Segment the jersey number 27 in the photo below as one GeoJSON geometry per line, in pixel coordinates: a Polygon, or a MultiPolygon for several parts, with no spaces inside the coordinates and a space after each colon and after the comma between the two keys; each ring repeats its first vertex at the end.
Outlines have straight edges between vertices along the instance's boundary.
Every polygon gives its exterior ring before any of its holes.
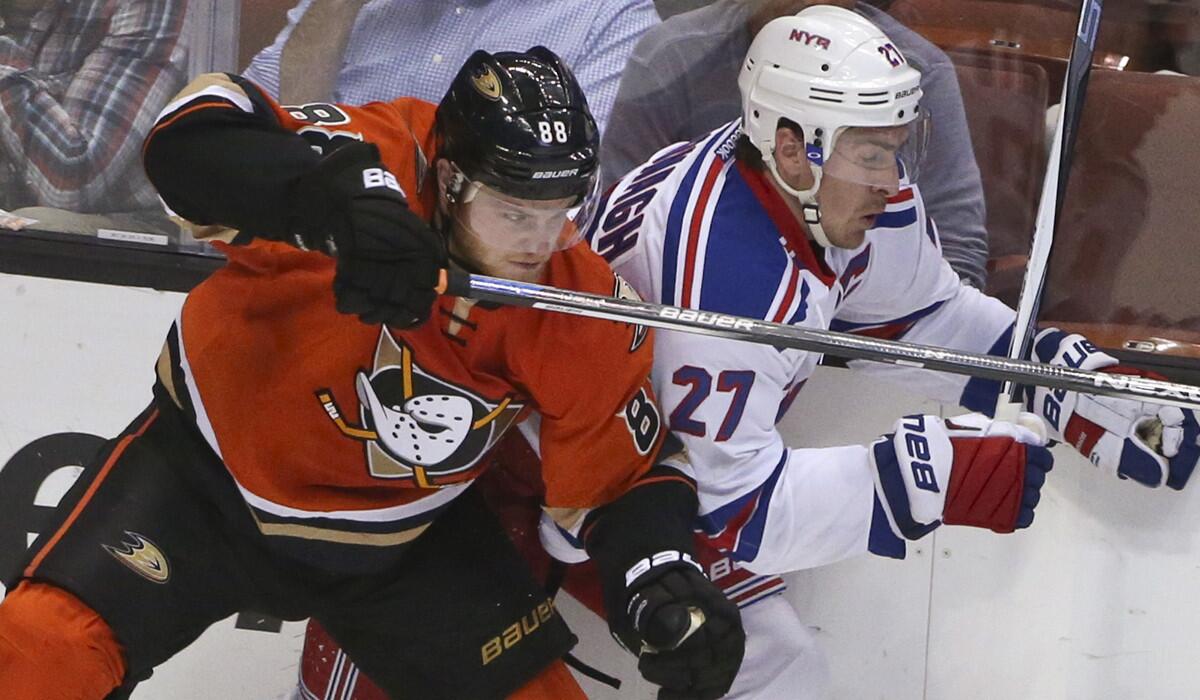
{"type": "MultiPolygon", "coordinates": [[[[680,386],[691,386],[689,391],[670,415],[670,429],[702,438],[707,435],[707,423],[691,417],[713,391],[713,376],[704,368],[686,365],[676,370],[672,377],[673,383],[680,386]]],[[[724,370],[717,376],[716,391],[733,394],[728,408],[715,437],[715,442],[722,442],[730,439],[741,421],[750,391],[754,383],[755,373],[749,370],[724,370]]]]}

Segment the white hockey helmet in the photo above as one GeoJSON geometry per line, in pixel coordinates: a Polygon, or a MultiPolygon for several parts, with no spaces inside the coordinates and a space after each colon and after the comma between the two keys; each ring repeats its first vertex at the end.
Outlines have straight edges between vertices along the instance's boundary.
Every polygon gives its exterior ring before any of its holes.
{"type": "MultiPolygon", "coordinates": [[[[852,158],[834,159],[840,137],[851,127],[890,127],[910,125],[910,134],[899,157],[906,176],[913,181],[927,140],[928,121],[920,109],[920,72],[912,68],[887,36],[871,22],[852,11],[829,5],[813,5],[792,16],[779,17],[769,22],[754,37],[738,79],[743,109],[743,132],[761,154],[764,163],[784,190],[797,197],[803,206],[805,222],[819,243],[830,245],[820,226],[820,215],[815,196],[827,167],[832,166],[829,175],[869,184],[880,184],[888,173],[894,183],[898,171],[890,160],[879,181],[873,181],[870,172],[851,162],[852,158]],[[780,179],[774,157],[776,130],[782,117],[802,127],[806,153],[816,181],[811,188],[802,191],[793,189],[780,179]],[[837,171],[839,162],[850,165],[837,171]]],[[[849,147],[841,150],[851,156],[849,147]]]]}

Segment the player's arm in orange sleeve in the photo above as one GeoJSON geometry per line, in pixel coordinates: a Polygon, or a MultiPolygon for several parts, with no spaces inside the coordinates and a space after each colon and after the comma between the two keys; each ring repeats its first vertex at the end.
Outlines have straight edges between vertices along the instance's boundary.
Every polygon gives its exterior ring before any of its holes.
{"type": "Polygon", "coordinates": [[[289,186],[300,176],[314,168],[321,158],[301,136],[282,124],[276,104],[250,81],[232,75],[217,73],[198,76],[163,109],[143,148],[145,171],[168,207],[181,217],[201,226],[226,227],[243,231],[242,240],[252,235],[283,240],[287,235],[289,223],[289,186]]]}
{"type": "MultiPolygon", "coordinates": [[[[649,376],[653,364],[652,335],[647,329],[614,322],[575,319],[549,316],[539,339],[542,347],[553,348],[539,369],[534,392],[539,412],[536,441],[543,464],[547,511],[570,536],[604,551],[618,520],[639,518],[624,515],[637,501],[658,501],[647,518],[663,517],[666,521],[658,531],[680,551],[691,552],[692,528],[698,506],[694,482],[680,442],[669,435],[663,414],[656,402],[649,376]]],[[[595,280],[590,270],[585,284],[581,279],[553,280],[560,285],[597,291],[613,284],[595,280]]]]}
{"type": "MultiPolygon", "coordinates": [[[[164,109],[144,148],[145,170],[167,205],[182,218],[200,226],[237,230],[235,234],[217,234],[221,239],[242,244],[258,237],[337,257],[333,289],[339,312],[357,315],[364,323],[409,327],[427,320],[434,302],[439,271],[446,267],[444,244],[440,236],[409,206],[399,179],[384,166],[376,140],[394,152],[416,144],[402,112],[387,102],[359,107],[319,104],[282,109],[249,80],[226,74],[210,74],[197,79],[164,109]]],[[[393,159],[402,166],[413,166],[411,159],[393,159]]]]}
{"type": "MultiPolygon", "coordinates": [[[[690,557],[698,503],[694,481],[681,443],[670,435],[649,380],[653,362],[653,333],[647,328],[622,323],[549,316],[541,327],[541,347],[553,348],[537,370],[535,394],[540,414],[537,443],[543,464],[547,511],[571,540],[583,545],[603,570],[622,574],[638,560],[668,550],[690,557]]],[[[568,250],[574,272],[550,283],[593,292],[616,294],[627,288],[599,257],[568,250]]]]}
{"type": "Polygon", "coordinates": [[[579,538],[598,568],[610,632],[629,650],[640,657],[639,671],[677,697],[718,697],[727,692],[741,662],[745,638],[737,608],[708,580],[694,558],[694,525],[699,504],[682,443],[668,432],[649,385],[652,339],[637,343],[638,330],[620,324],[571,320],[576,327],[572,339],[548,345],[571,359],[551,363],[575,369],[553,378],[560,398],[553,410],[542,408],[541,443],[548,506],[591,506],[579,523],[579,538]]]}
{"type": "Polygon", "coordinates": [[[406,203],[397,181],[385,170],[376,146],[362,142],[393,138],[388,126],[404,119],[389,103],[358,107],[327,104],[282,107],[253,83],[236,75],[217,73],[198,76],[163,109],[143,148],[146,173],[171,211],[196,225],[239,230],[233,243],[244,243],[255,237],[306,246],[310,239],[328,235],[325,219],[345,208],[341,190],[370,188],[373,183],[356,174],[377,168],[380,195],[406,203]],[[346,147],[347,153],[339,153],[336,159],[322,157],[346,147]]]}
{"type": "Polygon", "coordinates": [[[601,570],[609,611],[626,590],[626,574],[656,559],[664,563],[672,556],[676,565],[693,567],[693,531],[698,505],[694,481],[681,443],[670,435],[648,379],[653,365],[651,333],[625,324],[564,318],[554,319],[553,332],[542,339],[543,346],[553,347],[554,358],[545,363],[539,383],[550,388],[550,395],[538,397],[541,420],[536,436],[543,463],[547,510],[567,537],[582,545],[601,570]]]}

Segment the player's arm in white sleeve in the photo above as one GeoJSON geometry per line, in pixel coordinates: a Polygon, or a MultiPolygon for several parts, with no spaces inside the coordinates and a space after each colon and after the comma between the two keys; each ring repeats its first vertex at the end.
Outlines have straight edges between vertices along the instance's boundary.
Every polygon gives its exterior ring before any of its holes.
{"type": "Polygon", "coordinates": [[[813,359],[808,353],[746,344],[731,340],[660,331],[656,336],[654,382],[668,425],[686,446],[697,479],[702,527],[713,544],[759,573],[779,573],[822,565],[867,551],[873,510],[874,488],[865,445],[817,449],[789,449],[774,424],[798,376],[808,377],[813,359]]]}
{"type": "MultiPolygon", "coordinates": [[[[1113,398],[1040,387],[1026,387],[1025,408],[1042,419],[1049,438],[1070,444],[1101,471],[1154,488],[1165,485],[1178,491],[1185,486],[1200,460],[1200,417],[1196,412],[1123,398],[1113,398]]],[[[963,284],[933,312],[918,321],[898,338],[915,343],[1004,356],[1009,349],[1015,313],[1001,302],[963,284]]],[[[1001,386],[996,380],[872,363],[866,370],[920,389],[937,399],[989,415],[993,413],[1001,386]]],[[[1092,371],[1163,378],[1151,372],[1120,364],[1117,358],[1105,353],[1082,336],[1050,327],[1039,330],[1032,348],[1032,361],[1092,371]]]]}
{"type": "Polygon", "coordinates": [[[864,553],[903,558],[907,541],[918,539],[944,523],[977,526],[1004,533],[1030,524],[1050,458],[1033,433],[979,416],[952,424],[933,416],[908,416],[897,422],[894,432],[865,445],[804,449],[787,447],[774,424],[796,389],[793,378],[808,378],[815,358],[810,354],[742,344],[732,340],[663,332],[656,336],[654,381],[668,425],[686,445],[700,496],[700,526],[712,545],[759,574],[775,574],[819,566],[864,553]]]}
{"type": "MultiPolygon", "coordinates": [[[[847,294],[846,301],[831,324],[832,330],[985,354],[1005,355],[1015,312],[1002,302],[962,282],[943,257],[935,223],[926,216],[918,191],[913,198],[916,221],[898,230],[872,231],[870,263],[861,285],[847,294]]],[[[854,369],[919,391],[933,399],[991,414],[1000,383],[990,380],[973,380],[967,376],[884,363],[857,360],[847,363],[854,369]]]]}
{"type": "MultiPolygon", "coordinates": [[[[914,198],[919,216],[907,230],[873,237],[871,266],[860,288],[853,291],[831,325],[833,329],[1000,356],[1008,351],[1016,313],[1001,302],[959,282],[940,254],[935,224],[925,218],[919,195],[914,198]]],[[[1034,388],[1026,392],[1026,408],[1043,419],[1049,437],[1072,445],[1102,471],[1152,487],[1183,488],[1200,460],[1200,417],[1194,412],[1127,399],[1107,398],[1074,392],[1034,388]]],[[[1001,387],[999,381],[888,364],[854,361],[849,366],[922,391],[933,398],[991,415],[1001,387]]],[[[1081,336],[1046,327],[1036,335],[1031,359],[1040,362],[1109,373],[1146,375],[1145,370],[1124,366],[1081,336]]]]}

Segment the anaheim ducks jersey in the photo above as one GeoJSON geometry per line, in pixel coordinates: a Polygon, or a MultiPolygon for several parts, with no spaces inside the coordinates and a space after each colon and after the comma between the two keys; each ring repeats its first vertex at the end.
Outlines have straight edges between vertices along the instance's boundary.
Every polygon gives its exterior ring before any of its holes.
{"type": "MultiPolygon", "coordinates": [[[[848,332],[979,352],[1004,353],[1014,313],[1000,302],[963,284],[942,257],[935,224],[926,214],[918,186],[902,178],[900,191],[890,199],[859,247],[852,250],[816,247],[764,174],[735,158],[740,119],[691,142],[667,147],[616,183],[606,194],[586,233],[593,246],[648,301],[801,326],[848,332]]],[[[824,564],[865,551],[903,557],[904,545],[892,533],[874,500],[874,486],[864,444],[808,450],[788,447],[775,426],[817,367],[820,354],[662,330],[656,335],[654,383],[671,430],[684,441],[697,479],[702,525],[712,545],[760,573],[780,573],[824,564]]],[[[940,400],[978,410],[994,407],[998,383],[909,367],[855,361],[850,367],[878,374],[940,400]]]]}
{"type": "MultiPolygon", "coordinates": [[[[486,467],[485,455],[507,429],[530,415],[545,465],[546,503],[567,527],[576,524],[583,510],[608,502],[627,490],[649,467],[662,435],[648,378],[653,358],[645,329],[610,321],[586,320],[523,308],[492,306],[441,296],[428,323],[402,332],[337,312],[332,289],[334,262],[325,255],[266,241],[244,246],[219,244],[229,263],[188,294],[159,364],[159,376],[226,466],[265,534],[305,540],[383,546],[412,541],[486,467]]],[[[149,146],[183,122],[201,129],[196,120],[233,110],[301,134],[324,150],[344,138],[374,142],[417,213],[428,215],[434,202],[427,166],[433,155],[433,105],[407,99],[356,107],[333,105],[280,107],[250,85],[224,76],[207,76],[165,109],[149,146]]],[[[546,284],[608,295],[617,291],[619,281],[600,257],[582,244],[553,255],[548,265],[546,284]]]]}

